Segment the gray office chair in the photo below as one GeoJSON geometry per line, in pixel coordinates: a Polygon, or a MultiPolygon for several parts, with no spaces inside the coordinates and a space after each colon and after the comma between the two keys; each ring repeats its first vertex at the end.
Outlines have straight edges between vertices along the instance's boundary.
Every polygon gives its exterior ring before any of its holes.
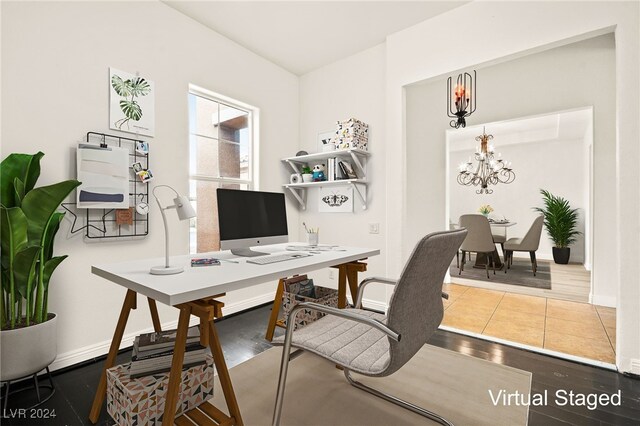
{"type": "Polygon", "coordinates": [[[479,214],[469,214],[460,216],[459,223],[462,228],[466,228],[468,232],[467,236],[461,246],[462,258],[460,263],[459,276],[463,272],[467,253],[474,252],[478,254],[482,253],[486,254],[487,258],[485,266],[487,277],[489,279],[489,270],[488,272],[489,261],[493,266],[493,271],[495,275],[495,261],[494,254],[496,251],[488,219],[484,216],[479,214]]]}
{"type": "Polygon", "coordinates": [[[290,326],[286,330],[272,425],[279,425],[283,406],[283,400],[291,347],[307,350],[343,367],[346,379],[353,386],[442,424],[451,426],[450,422],[439,415],[393,396],[381,392],[354,380],[350,375],[351,371],[371,377],[385,377],[397,371],[414,356],[437,329],[442,320],[444,311],[441,297],[448,297],[442,290],[443,280],[453,257],[467,234],[465,229],[428,234],[417,244],[397,281],[384,278],[370,278],[363,280],[360,284],[355,308],[339,309],[308,302],[298,304],[290,312],[287,324],[294,324],[295,315],[302,309],[312,309],[328,314],[322,318],[296,331],[290,326]],[[363,292],[366,286],[373,282],[395,285],[395,290],[390,301],[387,316],[362,309],[363,292]]]}
{"type": "Polygon", "coordinates": [[[513,260],[513,251],[522,251],[529,252],[534,276],[536,276],[537,268],[537,261],[535,253],[539,247],[540,240],[544,219],[544,215],[540,215],[535,218],[529,229],[523,238],[511,238],[506,241],[504,245],[505,253],[505,264],[506,262],[505,273],[511,267],[513,260]]]}

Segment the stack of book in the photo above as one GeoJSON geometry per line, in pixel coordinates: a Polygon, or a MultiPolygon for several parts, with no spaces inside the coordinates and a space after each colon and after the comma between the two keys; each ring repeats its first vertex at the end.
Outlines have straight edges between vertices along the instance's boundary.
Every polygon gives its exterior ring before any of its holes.
{"type": "Polygon", "coordinates": [[[352,166],[350,162],[346,161],[342,161],[337,158],[328,158],[328,163],[326,175],[328,181],[331,181],[347,179],[357,179],[358,177],[354,171],[352,166]]]}
{"type": "MultiPolygon", "coordinates": [[[[176,336],[176,330],[171,330],[154,333],[147,333],[136,337],[134,341],[132,359],[129,370],[130,377],[135,378],[155,374],[162,373],[170,371],[171,367],[176,336]]],[[[188,329],[183,365],[183,368],[188,368],[205,363],[208,352],[208,349],[200,344],[199,327],[195,326],[188,329]]]]}

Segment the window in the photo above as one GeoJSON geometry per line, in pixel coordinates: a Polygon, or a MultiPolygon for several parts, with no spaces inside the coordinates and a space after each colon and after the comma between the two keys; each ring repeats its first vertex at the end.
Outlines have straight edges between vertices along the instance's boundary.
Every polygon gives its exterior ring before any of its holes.
{"type": "Polygon", "coordinates": [[[190,155],[189,184],[190,198],[198,215],[192,220],[190,228],[190,253],[220,250],[220,246],[217,211],[216,188],[254,189],[253,156],[253,133],[256,110],[251,107],[190,85],[189,98],[189,145],[190,155]]]}

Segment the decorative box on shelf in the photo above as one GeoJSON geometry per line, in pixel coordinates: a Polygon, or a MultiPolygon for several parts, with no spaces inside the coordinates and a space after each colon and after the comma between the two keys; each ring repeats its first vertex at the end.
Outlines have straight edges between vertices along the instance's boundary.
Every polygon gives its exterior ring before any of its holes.
{"type": "MultiPolygon", "coordinates": [[[[128,363],[113,367],[107,370],[107,412],[119,426],[160,424],[165,405],[165,399],[169,378],[169,372],[150,375],[135,379],[129,378],[128,363]]],[[[182,371],[182,378],[176,411],[176,415],[194,408],[213,397],[214,380],[213,357],[209,355],[205,363],[182,371]]]]}
{"type": "Polygon", "coordinates": [[[336,144],[338,149],[358,149],[366,151],[368,150],[368,138],[369,128],[368,124],[354,118],[351,118],[347,120],[337,121],[336,126],[336,144]]]}

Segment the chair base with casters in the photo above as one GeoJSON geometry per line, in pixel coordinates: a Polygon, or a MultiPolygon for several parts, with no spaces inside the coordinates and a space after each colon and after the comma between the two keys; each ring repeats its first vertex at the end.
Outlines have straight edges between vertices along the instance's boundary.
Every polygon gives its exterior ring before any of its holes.
{"type": "MultiPolygon", "coordinates": [[[[506,275],[508,268],[509,270],[513,262],[513,256],[514,250],[507,250],[505,253],[505,273],[506,275]]],[[[529,253],[531,261],[533,273],[534,276],[536,276],[537,270],[537,261],[535,251],[529,251],[529,253]]]]}
{"type": "MultiPolygon", "coordinates": [[[[485,263],[485,267],[487,278],[490,278],[488,266],[491,261],[494,275],[496,274],[495,263],[494,252],[481,252],[487,256],[487,262],[485,263]]],[[[459,267],[459,276],[463,272],[466,261],[466,255],[469,254],[469,262],[471,262],[471,252],[462,251],[462,258],[459,267]]]]}
{"type": "Polygon", "coordinates": [[[39,384],[37,373],[32,375],[34,382],[33,386],[11,391],[10,388],[11,383],[23,379],[21,378],[4,382],[3,383],[6,387],[6,391],[4,392],[3,411],[7,411],[9,396],[29,390],[35,389],[38,402],[31,406],[26,408],[26,411],[37,407],[49,400],[55,393],[56,388],[55,388],[49,368],[45,368],[49,384],[39,384]],[[45,398],[41,398],[40,389],[42,387],[51,391],[45,398]]]}

